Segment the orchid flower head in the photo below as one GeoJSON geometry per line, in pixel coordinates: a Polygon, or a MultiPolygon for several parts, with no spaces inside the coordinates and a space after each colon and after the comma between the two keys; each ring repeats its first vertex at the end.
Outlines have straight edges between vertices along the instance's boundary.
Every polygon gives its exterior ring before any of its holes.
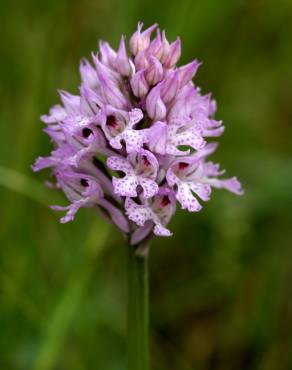
{"type": "Polygon", "coordinates": [[[128,39],[121,36],[117,52],[105,41],[99,41],[99,51],[92,54],[92,62],[82,58],[79,68],[81,79],[78,95],[73,95],[63,90],[59,91],[61,103],[52,107],[41,119],[46,126],[44,130],[49,136],[54,146],[49,156],[38,158],[32,168],[35,172],[49,167],[56,181],[57,188],[62,189],[70,205],[51,207],[56,210],[66,212],[61,219],[62,224],[72,220],[80,208],[94,208],[127,235],[134,246],[152,235],[168,237],[172,235],[168,225],[178,206],[190,212],[200,212],[204,203],[210,200],[213,189],[225,189],[237,195],[244,194],[237,177],[223,178],[224,173],[219,166],[208,159],[215,151],[218,145],[209,139],[223,135],[224,127],[221,120],[215,120],[216,103],[210,94],[203,95],[193,81],[201,64],[197,59],[185,65],[178,65],[182,50],[181,40],[168,41],[165,31],[159,31],[157,23],[145,29],[139,21],[136,32],[128,39]]]}

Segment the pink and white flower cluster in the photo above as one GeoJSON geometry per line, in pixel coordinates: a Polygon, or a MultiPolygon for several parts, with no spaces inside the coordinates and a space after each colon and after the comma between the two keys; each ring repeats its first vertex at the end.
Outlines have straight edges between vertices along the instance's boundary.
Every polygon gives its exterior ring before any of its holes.
{"type": "Polygon", "coordinates": [[[41,117],[46,126],[44,130],[50,137],[55,147],[49,157],[39,157],[32,169],[36,171],[50,166],[56,179],[57,187],[61,188],[71,203],[67,207],[53,206],[57,210],[63,210],[67,213],[60,221],[64,223],[73,219],[78,209],[84,207],[95,207],[124,232],[130,235],[132,244],[138,243],[152,233],[161,236],[172,235],[167,226],[176,209],[176,203],[190,212],[198,212],[202,209],[201,201],[209,201],[212,187],[223,188],[239,195],[243,192],[237,178],[220,179],[222,172],[217,165],[207,159],[216,149],[216,143],[208,143],[207,138],[220,136],[224,129],[222,122],[214,119],[216,105],[210,94],[202,95],[199,89],[192,81],[200,64],[197,60],[183,66],[176,66],[181,54],[181,43],[179,38],[170,44],[163,32],[154,25],[143,31],[140,22],[129,42],[130,55],[126,49],[125,38],[122,36],[117,53],[105,42],[99,42],[99,54],[92,54],[93,65],[84,59],[80,65],[81,83],[78,96],[60,90],[61,104],[51,108],[49,114],[41,117]],[[151,34],[156,30],[156,36],[151,40],[151,34]]]}

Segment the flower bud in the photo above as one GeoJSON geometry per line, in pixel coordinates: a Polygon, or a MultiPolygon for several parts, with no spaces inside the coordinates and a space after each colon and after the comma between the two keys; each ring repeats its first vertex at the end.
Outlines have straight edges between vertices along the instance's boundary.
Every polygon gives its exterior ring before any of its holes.
{"type": "Polygon", "coordinates": [[[166,38],[165,31],[163,31],[162,34],[162,39],[160,43],[160,48],[159,46],[157,53],[156,51],[156,56],[160,61],[163,65],[165,63],[169,55],[169,51],[170,47],[168,40],[166,38]]]}
{"type": "Polygon", "coordinates": [[[145,78],[144,71],[145,70],[141,70],[134,74],[134,75],[131,80],[130,85],[131,83],[131,87],[135,96],[140,98],[144,98],[148,92],[149,88],[149,87],[145,78]]]}
{"type": "Polygon", "coordinates": [[[109,66],[103,64],[93,52],[92,54],[92,58],[95,65],[97,74],[101,74],[106,75],[109,79],[115,83],[115,84],[120,82],[121,78],[121,76],[109,66]]]}
{"type": "Polygon", "coordinates": [[[105,65],[111,68],[115,68],[115,63],[117,55],[117,54],[110,46],[107,42],[101,41],[99,43],[99,47],[101,58],[101,62],[105,65]]]}
{"type": "Polygon", "coordinates": [[[162,80],[163,76],[163,68],[160,62],[153,56],[152,55],[149,59],[149,66],[146,71],[145,74],[146,79],[150,86],[151,84],[151,86],[155,85],[162,80]]]}
{"type": "Polygon", "coordinates": [[[135,65],[137,69],[137,70],[146,69],[147,69],[149,65],[148,56],[148,52],[147,54],[146,50],[143,50],[138,53],[135,58],[135,65]]]}
{"type": "Polygon", "coordinates": [[[65,108],[69,113],[74,113],[77,109],[77,112],[80,105],[80,97],[75,95],[73,95],[63,90],[59,90],[59,95],[65,108]]]}
{"type": "Polygon", "coordinates": [[[118,109],[124,109],[128,107],[129,103],[126,96],[122,93],[119,87],[118,81],[116,81],[111,72],[104,66],[99,62],[96,57],[95,62],[97,74],[103,97],[107,103],[118,109]]]}
{"type": "Polygon", "coordinates": [[[170,45],[168,58],[167,59],[164,65],[168,68],[173,68],[179,59],[181,55],[181,43],[180,38],[176,38],[178,39],[170,45]]]}
{"type": "Polygon", "coordinates": [[[160,96],[160,86],[159,84],[151,90],[146,99],[146,109],[149,116],[155,121],[161,120],[165,118],[166,114],[166,108],[160,96]]]}
{"type": "Polygon", "coordinates": [[[125,77],[129,77],[132,73],[133,71],[130,62],[129,58],[128,58],[126,50],[124,37],[122,36],[119,47],[116,59],[116,68],[121,75],[125,77]]]}
{"type": "Polygon", "coordinates": [[[179,68],[178,71],[179,78],[180,84],[180,88],[181,88],[191,81],[195,75],[198,69],[198,67],[202,64],[195,60],[194,61],[186,65],[179,68]]]}
{"type": "Polygon", "coordinates": [[[161,37],[160,32],[158,29],[157,32],[156,36],[152,41],[149,46],[148,45],[147,51],[149,55],[156,55],[158,53],[159,49],[161,46],[161,37]]]}
{"type": "Polygon", "coordinates": [[[161,121],[154,123],[150,128],[148,138],[148,145],[151,151],[158,154],[165,155],[166,151],[167,137],[167,124],[164,122],[159,122],[161,121]]]}
{"type": "Polygon", "coordinates": [[[133,55],[137,55],[139,52],[145,49],[149,46],[150,42],[150,38],[152,31],[157,27],[157,23],[147,29],[143,32],[141,33],[142,28],[144,24],[139,22],[138,25],[137,30],[132,36],[130,40],[130,49],[133,55]]]}
{"type": "Polygon", "coordinates": [[[82,59],[80,63],[80,72],[82,83],[88,87],[89,87],[92,89],[93,89],[97,88],[98,84],[98,80],[97,75],[95,70],[91,65],[86,59],[82,59]]]}
{"type": "Polygon", "coordinates": [[[175,71],[169,71],[167,76],[163,83],[161,90],[161,96],[164,102],[167,103],[174,99],[179,89],[179,74],[177,70],[175,71]]]}

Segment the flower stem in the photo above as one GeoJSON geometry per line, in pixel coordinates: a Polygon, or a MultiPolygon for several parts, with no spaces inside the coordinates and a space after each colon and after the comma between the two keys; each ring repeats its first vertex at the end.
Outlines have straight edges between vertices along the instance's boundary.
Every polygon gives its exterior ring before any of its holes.
{"type": "Polygon", "coordinates": [[[128,246],[128,320],[128,331],[127,335],[128,347],[128,370],[149,370],[149,307],[148,296],[149,292],[148,281],[148,258],[147,253],[142,255],[137,253],[137,249],[131,246],[128,246]]]}

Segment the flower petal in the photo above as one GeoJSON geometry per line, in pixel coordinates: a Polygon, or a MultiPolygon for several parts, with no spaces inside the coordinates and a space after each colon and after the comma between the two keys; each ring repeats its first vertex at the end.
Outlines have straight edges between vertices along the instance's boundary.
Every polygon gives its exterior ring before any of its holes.
{"type": "Polygon", "coordinates": [[[140,179],[139,177],[139,182],[141,186],[143,189],[143,194],[145,198],[150,198],[154,196],[159,190],[158,184],[154,181],[150,179],[141,177],[140,179]]]}
{"type": "Polygon", "coordinates": [[[177,184],[178,189],[177,192],[177,199],[181,205],[182,209],[186,209],[191,212],[199,212],[202,208],[202,207],[192,193],[190,189],[190,186],[186,183],[179,181],[177,184]]]}
{"type": "Polygon", "coordinates": [[[172,235],[173,235],[170,231],[170,230],[166,228],[161,224],[156,224],[154,228],[154,230],[153,230],[155,235],[164,237],[168,237],[172,235]]]}
{"type": "Polygon", "coordinates": [[[147,220],[151,220],[153,218],[153,214],[150,208],[144,205],[139,205],[129,198],[126,198],[125,207],[127,216],[128,216],[130,220],[134,222],[138,225],[140,226],[144,226],[144,225],[147,220]]]}

